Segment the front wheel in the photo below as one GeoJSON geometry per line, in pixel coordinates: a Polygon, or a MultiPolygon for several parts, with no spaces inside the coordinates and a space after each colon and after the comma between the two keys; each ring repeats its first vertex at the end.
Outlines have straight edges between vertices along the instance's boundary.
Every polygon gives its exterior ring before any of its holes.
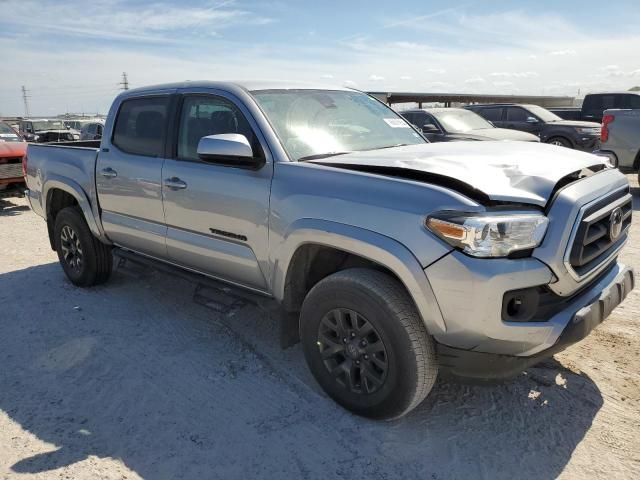
{"type": "Polygon", "coordinates": [[[85,287],[101,284],[108,280],[112,270],[112,259],[111,248],[101,242],[93,236],[79,208],[75,207],[68,207],[61,210],[55,218],[54,235],[56,249],[60,263],[69,280],[75,285],[85,287]]]}
{"type": "Polygon", "coordinates": [[[553,137],[546,142],[549,144],[559,146],[567,148],[572,148],[572,146],[570,142],[566,139],[561,137],[553,137]]]}
{"type": "Polygon", "coordinates": [[[388,419],[400,417],[414,408],[423,400],[433,387],[438,371],[433,341],[428,334],[412,300],[401,284],[391,276],[375,270],[358,268],[341,271],[322,280],[309,292],[302,306],[301,319],[301,341],[309,368],[320,385],[336,402],[357,414],[373,418],[388,419]]]}

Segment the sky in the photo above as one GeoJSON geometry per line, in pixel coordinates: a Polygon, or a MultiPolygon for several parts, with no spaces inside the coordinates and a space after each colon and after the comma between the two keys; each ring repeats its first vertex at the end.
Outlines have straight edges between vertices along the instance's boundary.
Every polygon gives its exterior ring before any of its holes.
{"type": "Polygon", "coordinates": [[[25,115],[21,86],[26,86],[31,115],[51,115],[68,112],[106,113],[126,72],[131,87],[186,80],[291,80],[379,91],[455,92],[582,96],[589,91],[626,90],[640,83],[640,1],[565,0],[507,1],[499,0],[457,1],[365,1],[137,0],[0,0],[0,115],[25,115]]]}

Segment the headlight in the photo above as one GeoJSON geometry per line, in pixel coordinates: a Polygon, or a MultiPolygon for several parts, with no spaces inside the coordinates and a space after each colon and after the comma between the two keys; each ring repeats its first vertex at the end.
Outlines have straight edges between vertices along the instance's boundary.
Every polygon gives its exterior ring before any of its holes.
{"type": "Polygon", "coordinates": [[[481,214],[454,212],[442,212],[428,217],[426,221],[427,228],[449,244],[472,256],[479,257],[505,257],[516,251],[531,249],[537,247],[544,237],[548,223],[548,218],[540,214],[532,213],[485,213],[481,214]]]}
{"type": "Polygon", "coordinates": [[[577,127],[576,130],[579,134],[584,135],[600,135],[600,127],[577,127]]]}

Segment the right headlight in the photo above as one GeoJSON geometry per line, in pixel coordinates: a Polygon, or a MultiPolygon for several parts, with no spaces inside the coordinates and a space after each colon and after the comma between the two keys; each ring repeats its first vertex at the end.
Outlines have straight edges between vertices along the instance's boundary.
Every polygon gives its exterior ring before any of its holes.
{"type": "Polygon", "coordinates": [[[449,244],[472,256],[479,257],[505,257],[515,252],[535,248],[540,244],[545,235],[548,224],[548,218],[541,214],[533,213],[485,213],[441,212],[429,216],[425,223],[427,228],[449,244]]]}

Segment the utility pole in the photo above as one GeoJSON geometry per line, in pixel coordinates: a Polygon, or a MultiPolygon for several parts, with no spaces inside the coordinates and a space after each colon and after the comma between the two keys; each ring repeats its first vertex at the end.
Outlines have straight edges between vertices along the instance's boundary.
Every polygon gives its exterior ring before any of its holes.
{"type": "Polygon", "coordinates": [[[23,102],[24,104],[25,116],[28,117],[30,116],[28,100],[30,97],[28,94],[28,89],[27,91],[24,85],[21,88],[22,92],[23,102]]]}
{"type": "Polygon", "coordinates": [[[121,85],[122,85],[122,90],[128,90],[129,88],[129,86],[127,74],[126,72],[123,72],[122,77],[122,81],[118,84],[121,85]]]}

